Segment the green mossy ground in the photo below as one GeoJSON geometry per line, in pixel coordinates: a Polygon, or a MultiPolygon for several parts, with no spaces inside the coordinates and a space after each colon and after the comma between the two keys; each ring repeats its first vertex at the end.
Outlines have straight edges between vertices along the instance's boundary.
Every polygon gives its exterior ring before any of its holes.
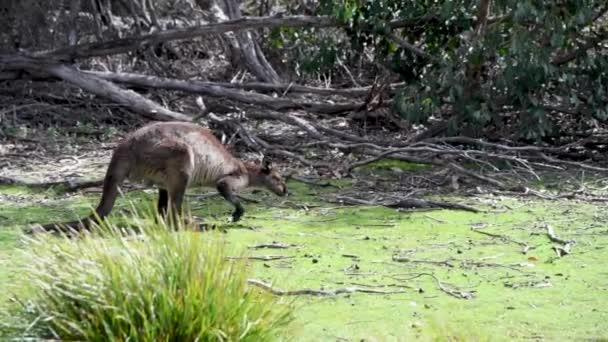
{"type": "MultiPolygon", "coordinates": [[[[261,202],[246,204],[246,216],[237,226],[227,223],[232,208],[217,196],[199,201],[194,190],[187,201],[194,215],[222,226],[221,230],[199,234],[226,234],[231,242],[241,247],[274,242],[295,245],[287,249],[248,249],[251,255],[265,256],[278,255],[290,258],[271,261],[250,260],[251,277],[266,281],[283,290],[308,288],[329,290],[354,286],[361,286],[388,291],[404,290],[398,294],[353,293],[330,297],[299,296],[295,302],[298,308],[291,332],[296,341],[405,341],[414,338],[443,340],[447,334],[460,336],[466,340],[504,340],[521,339],[572,340],[608,338],[608,267],[608,214],[604,205],[565,201],[520,200],[509,198],[444,198],[450,201],[467,203],[487,210],[483,214],[444,210],[416,212],[403,212],[377,207],[341,207],[335,204],[318,202],[319,194],[336,191],[335,187],[320,188],[293,181],[289,185],[291,196],[285,199],[262,192],[244,194],[261,202]],[[558,259],[546,234],[545,224],[550,224],[561,239],[577,240],[571,254],[558,259]],[[455,298],[442,290],[430,275],[434,275],[445,287],[476,295],[472,299],[455,298]],[[473,227],[505,238],[494,237],[475,232],[473,227]],[[409,258],[410,262],[394,262],[393,255],[409,258]],[[526,255],[517,241],[531,246],[526,255]]],[[[12,305],[9,299],[14,292],[26,291],[27,284],[20,284],[16,270],[21,260],[17,251],[19,247],[19,226],[35,222],[46,223],[84,216],[98,200],[98,194],[57,197],[58,193],[3,187],[0,214],[0,307],[4,311],[12,305]],[[22,201],[11,202],[9,196],[18,196],[22,201]]],[[[151,207],[157,194],[150,192],[130,192],[118,204],[116,213],[127,211],[130,200],[137,207],[151,207]]],[[[5,315],[4,324],[10,324],[10,318],[5,315]]]]}

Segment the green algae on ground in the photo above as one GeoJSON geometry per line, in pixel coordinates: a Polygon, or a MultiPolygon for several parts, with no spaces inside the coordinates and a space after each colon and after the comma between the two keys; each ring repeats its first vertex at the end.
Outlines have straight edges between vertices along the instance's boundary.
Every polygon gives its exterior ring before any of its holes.
{"type": "MultiPolygon", "coordinates": [[[[491,334],[493,341],[537,337],[549,339],[595,338],[604,336],[608,314],[601,303],[608,299],[607,272],[602,270],[602,260],[608,257],[608,239],[601,225],[593,226],[591,220],[606,219],[601,208],[573,203],[531,202],[519,212],[477,214],[446,211],[404,214],[382,208],[356,208],[334,210],[331,214],[271,211],[262,231],[254,232],[230,232],[236,242],[253,244],[272,241],[295,245],[300,248],[279,253],[294,258],[265,263],[253,262],[252,266],[256,275],[284,289],[313,288],[334,288],[362,285],[383,289],[405,288],[407,293],[392,295],[355,294],[337,298],[303,298],[297,321],[307,333],[301,340],[325,340],[338,337],[353,340],[376,338],[380,340],[405,340],[406,336],[416,336],[418,326],[428,324],[437,315],[452,325],[472,324],[491,334]],[[544,231],[544,223],[553,224],[562,238],[576,238],[578,243],[571,255],[558,260],[544,231]],[[475,293],[476,297],[470,300],[456,299],[440,290],[433,278],[419,274],[433,274],[444,284],[475,293]],[[470,227],[480,228],[484,224],[490,232],[524,242],[534,247],[524,256],[521,246],[475,232],[470,227]],[[559,214],[567,210],[581,219],[577,222],[560,223],[559,214]],[[409,256],[410,262],[398,263],[391,261],[394,254],[409,256]],[[596,238],[603,230],[603,239],[596,238]]],[[[256,251],[261,255],[271,253],[267,251],[256,251]]]]}
{"type": "MultiPolygon", "coordinates": [[[[604,264],[608,257],[608,214],[601,205],[569,201],[532,201],[493,197],[475,198],[476,206],[486,208],[488,212],[475,214],[466,212],[442,210],[419,212],[401,212],[381,207],[338,207],[318,202],[319,195],[334,190],[309,186],[290,181],[290,198],[279,198],[264,192],[244,194],[261,203],[245,203],[246,213],[240,225],[227,224],[232,207],[219,197],[200,198],[200,190],[191,191],[187,203],[193,213],[207,221],[221,223],[226,230],[228,242],[243,247],[275,242],[294,246],[284,249],[249,249],[252,255],[287,257],[271,261],[249,260],[251,276],[284,290],[303,289],[332,289],[356,286],[384,290],[401,290],[405,292],[391,295],[359,293],[329,297],[299,296],[296,301],[298,308],[291,337],[298,341],[355,340],[403,341],[412,339],[431,340],[436,337],[459,336],[465,340],[500,340],[529,339],[562,340],[607,338],[608,314],[604,304],[608,299],[608,273],[604,264]],[[571,254],[558,258],[545,231],[548,223],[562,239],[577,241],[571,254]],[[460,293],[473,293],[475,298],[466,300],[449,295],[450,290],[460,293]]],[[[0,209],[0,215],[11,218],[4,225],[28,224],[27,216],[48,222],[59,216],[71,219],[74,212],[84,216],[98,198],[91,196],[77,196],[38,210],[34,204],[0,209]],[[69,210],[61,215],[59,209],[69,210]]],[[[6,267],[19,261],[11,258],[0,258],[1,277],[0,289],[19,280],[6,267]]],[[[18,235],[12,231],[0,236],[0,255],[13,256],[18,235]]],[[[126,194],[139,207],[154,206],[155,192],[139,193],[126,194]]],[[[121,197],[115,216],[130,205],[121,197]]],[[[462,197],[447,200],[462,202],[462,197]]]]}

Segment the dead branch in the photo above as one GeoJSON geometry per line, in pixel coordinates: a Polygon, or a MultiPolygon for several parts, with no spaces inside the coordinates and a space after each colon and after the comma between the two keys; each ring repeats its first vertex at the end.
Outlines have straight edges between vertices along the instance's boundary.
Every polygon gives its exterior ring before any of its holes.
{"type": "Polygon", "coordinates": [[[389,36],[392,40],[396,42],[397,44],[398,45],[404,49],[409,51],[414,54],[426,60],[436,60],[433,56],[429,54],[425,51],[414,45],[408,42],[407,40],[400,37],[393,33],[392,32],[389,36]]]}
{"type": "Polygon", "coordinates": [[[525,287],[544,288],[548,287],[552,287],[551,283],[545,280],[540,280],[542,281],[530,281],[518,283],[504,283],[504,286],[507,287],[515,289],[525,287]]]}
{"type": "MultiPolygon", "coordinates": [[[[275,92],[283,94],[296,93],[300,93],[324,95],[326,96],[337,95],[345,97],[359,97],[367,95],[373,87],[371,86],[367,86],[355,88],[327,88],[308,86],[290,83],[291,84],[276,84],[256,82],[242,83],[218,82],[199,82],[202,84],[206,84],[210,86],[216,86],[224,88],[233,88],[245,90],[253,90],[259,92],[275,92]]],[[[394,83],[388,85],[389,90],[392,91],[405,84],[402,82],[394,83]]]]}
{"type": "Polygon", "coordinates": [[[576,167],[590,170],[595,171],[604,172],[608,171],[608,168],[599,167],[591,165],[588,165],[584,163],[567,161],[568,160],[559,160],[555,158],[551,157],[548,156],[543,153],[538,154],[545,160],[556,164],[563,164],[576,167]]]}
{"type": "Polygon", "coordinates": [[[152,101],[133,91],[122,89],[112,83],[80,72],[74,68],[63,65],[56,65],[47,69],[50,74],[72,84],[76,85],[86,91],[99,96],[108,98],[119,104],[123,105],[134,111],[154,120],[160,120],[164,121],[169,120],[190,121],[191,117],[168,109],[152,101]]]}
{"type": "Polygon", "coordinates": [[[15,178],[0,176],[0,184],[18,185],[27,187],[38,188],[42,188],[46,189],[56,187],[63,187],[66,191],[71,192],[86,188],[93,187],[97,187],[103,185],[103,180],[96,180],[88,181],[74,180],[52,181],[35,183],[23,181],[15,178]]]}
{"type": "Polygon", "coordinates": [[[270,243],[265,243],[248,246],[248,248],[253,249],[269,248],[270,249],[285,249],[295,246],[290,244],[290,245],[277,242],[274,242],[270,243]]]}
{"type": "Polygon", "coordinates": [[[286,178],[291,179],[293,179],[306,184],[315,186],[324,187],[328,187],[335,186],[329,182],[325,181],[311,180],[310,179],[291,174],[286,176],[286,178]]]}
{"type": "Polygon", "coordinates": [[[260,280],[254,279],[248,279],[247,282],[252,285],[259,287],[275,295],[280,296],[307,295],[320,296],[335,296],[341,294],[358,292],[372,294],[393,294],[404,293],[404,290],[389,291],[360,287],[350,287],[331,290],[318,290],[310,289],[288,290],[277,289],[266,283],[260,280]]]}
{"type": "MultiPolygon", "coordinates": [[[[136,50],[150,44],[156,44],[169,41],[192,39],[211,34],[221,34],[226,32],[267,28],[292,27],[314,27],[318,28],[331,27],[341,27],[347,25],[332,17],[326,16],[291,16],[287,17],[277,16],[266,16],[264,17],[243,17],[215,23],[161,31],[149,34],[118,39],[110,41],[80,44],[48,51],[40,51],[35,54],[41,57],[51,57],[65,61],[81,58],[96,57],[124,53],[136,50]]],[[[417,18],[397,20],[386,23],[391,28],[395,28],[416,26],[430,20],[437,20],[432,16],[424,16],[417,18]]],[[[363,26],[364,30],[372,27],[363,26]]]]}
{"type": "Polygon", "coordinates": [[[525,254],[529,251],[530,247],[527,243],[522,242],[515,240],[510,237],[505,235],[492,233],[484,231],[479,228],[471,228],[472,231],[478,233],[495,238],[497,238],[503,241],[504,241],[516,244],[522,247],[522,253],[525,254]]]}
{"type": "Polygon", "coordinates": [[[557,147],[535,146],[512,146],[496,143],[492,143],[479,139],[470,138],[468,137],[457,136],[455,137],[447,137],[426,139],[421,141],[433,144],[442,143],[455,143],[475,145],[496,149],[509,153],[519,153],[528,152],[532,153],[531,158],[536,158],[537,154],[542,159],[557,165],[561,164],[595,171],[604,172],[608,171],[608,168],[606,168],[590,165],[583,163],[557,159],[546,155],[546,153],[560,153],[575,145],[575,143],[557,147]]]}
{"type": "Polygon", "coordinates": [[[283,113],[259,112],[252,112],[247,115],[255,119],[268,120],[272,120],[281,121],[291,125],[299,127],[309,134],[312,137],[321,140],[325,139],[325,136],[318,132],[318,130],[306,120],[302,118],[287,113],[283,113]]]}
{"type": "Polygon", "coordinates": [[[339,196],[335,199],[341,203],[352,204],[358,204],[376,206],[383,206],[395,209],[399,208],[408,209],[412,209],[416,208],[425,209],[441,208],[445,209],[462,210],[472,212],[479,212],[479,210],[475,208],[462,204],[444,202],[409,198],[402,198],[395,202],[375,202],[346,196],[339,196]]]}
{"type": "Polygon", "coordinates": [[[554,231],[553,227],[548,224],[545,224],[545,228],[547,232],[547,235],[552,242],[554,242],[562,244],[570,244],[575,242],[573,241],[565,240],[558,237],[557,236],[554,231]]]}
{"type": "Polygon", "coordinates": [[[62,80],[79,87],[93,94],[109,99],[149,118],[155,120],[165,121],[169,120],[190,121],[192,117],[176,112],[172,111],[133,91],[123,89],[108,81],[92,75],[83,73],[72,67],[67,65],[55,63],[47,59],[35,58],[23,55],[0,55],[0,69],[9,70],[22,70],[36,75],[41,74],[45,74],[62,80]]]}
{"type": "Polygon", "coordinates": [[[94,75],[104,80],[146,88],[174,90],[204,95],[221,98],[226,98],[248,104],[254,104],[278,111],[296,110],[297,109],[318,113],[327,114],[334,114],[351,111],[362,106],[362,102],[339,103],[335,104],[304,101],[296,101],[284,98],[276,98],[271,96],[234,89],[226,88],[205,82],[189,81],[167,78],[126,73],[98,72],[89,71],[88,74],[94,75]]]}
{"type": "MultiPolygon", "coordinates": [[[[393,148],[385,147],[369,143],[360,143],[347,146],[350,148],[361,147],[366,147],[381,151],[375,157],[361,161],[355,162],[346,167],[348,171],[358,167],[372,163],[383,158],[395,155],[401,153],[431,153],[437,155],[455,155],[470,158],[470,156],[478,156],[486,158],[492,158],[511,161],[527,166],[527,161],[521,158],[513,156],[469,149],[464,150],[453,148],[447,148],[436,145],[430,145],[423,143],[416,143],[406,147],[393,148]]],[[[467,171],[463,169],[457,171],[467,171]]],[[[339,145],[334,145],[335,147],[339,147],[339,145]]],[[[498,186],[498,183],[493,184],[498,186]]]]}
{"type": "Polygon", "coordinates": [[[392,258],[393,261],[403,263],[409,263],[428,264],[442,266],[452,268],[455,266],[450,262],[451,260],[452,259],[448,260],[441,261],[427,260],[421,260],[413,259],[406,257],[394,255],[392,258]]]}
{"type": "Polygon", "coordinates": [[[440,281],[438,277],[431,273],[418,273],[408,278],[401,278],[393,277],[393,278],[401,281],[405,281],[410,280],[424,276],[431,277],[435,282],[438,288],[443,292],[449,295],[459,299],[464,299],[466,300],[475,298],[475,291],[465,291],[452,286],[447,285],[440,281]]]}
{"type": "Polygon", "coordinates": [[[548,224],[545,224],[546,233],[550,240],[555,243],[561,244],[563,246],[554,246],[553,248],[558,256],[561,257],[567,255],[571,253],[571,248],[577,243],[573,240],[565,240],[558,237],[555,233],[553,227],[548,224]]]}
{"type": "Polygon", "coordinates": [[[231,31],[248,30],[262,28],[287,27],[324,27],[341,26],[335,18],[310,16],[293,16],[287,17],[267,16],[265,17],[243,17],[222,22],[176,29],[166,30],[154,33],[102,42],[81,44],[48,51],[37,52],[37,56],[52,57],[62,60],[93,57],[124,53],[135,50],[147,45],[170,41],[192,39],[211,34],[219,34],[231,31]]]}
{"type": "Polygon", "coordinates": [[[471,171],[464,168],[454,163],[449,163],[448,165],[453,169],[463,174],[476,179],[486,182],[499,188],[500,189],[509,189],[510,187],[503,183],[493,178],[488,177],[471,171]]]}
{"type": "Polygon", "coordinates": [[[455,143],[477,145],[499,149],[507,151],[518,152],[549,152],[554,151],[554,148],[549,147],[529,146],[510,146],[502,144],[488,142],[481,139],[477,139],[468,137],[460,136],[453,136],[455,137],[450,137],[430,138],[422,140],[419,140],[419,142],[433,143],[433,144],[442,143],[455,143]]]}
{"type": "Polygon", "coordinates": [[[225,259],[233,259],[231,260],[237,259],[258,260],[265,261],[269,261],[287,259],[291,259],[295,257],[291,256],[271,255],[267,256],[255,256],[235,257],[228,257],[225,259]]]}
{"type": "Polygon", "coordinates": [[[328,167],[329,163],[311,161],[298,154],[271,145],[248,131],[238,122],[232,119],[222,119],[218,117],[213,113],[209,113],[208,117],[210,121],[218,124],[231,130],[236,132],[246,145],[250,148],[256,151],[261,151],[262,149],[268,154],[281,156],[297,160],[304,165],[315,167],[328,167]]]}

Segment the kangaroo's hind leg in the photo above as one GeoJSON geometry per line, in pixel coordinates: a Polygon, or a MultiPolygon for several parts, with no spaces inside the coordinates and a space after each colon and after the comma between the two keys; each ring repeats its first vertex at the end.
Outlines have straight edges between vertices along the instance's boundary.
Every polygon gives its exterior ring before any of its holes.
{"type": "Polygon", "coordinates": [[[166,216],[169,222],[173,224],[179,222],[177,221],[182,215],[182,205],[184,196],[187,188],[191,180],[194,168],[191,147],[175,142],[171,143],[167,142],[159,147],[155,152],[164,161],[162,167],[164,178],[164,182],[163,189],[159,191],[159,199],[158,203],[159,213],[166,215],[167,211],[171,214],[166,216]]]}
{"type": "Polygon", "coordinates": [[[168,202],[169,196],[168,197],[168,192],[166,189],[160,188],[159,191],[159,195],[158,199],[157,210],[158,214],[162,217],[165,217],[167,213],[168,202]]]}

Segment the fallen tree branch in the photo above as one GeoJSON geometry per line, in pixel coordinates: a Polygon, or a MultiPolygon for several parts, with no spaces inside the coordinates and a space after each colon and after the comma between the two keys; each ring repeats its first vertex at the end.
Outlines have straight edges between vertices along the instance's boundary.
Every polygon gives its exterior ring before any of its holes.
{"type": "Polygon", "coordinates": [[[330,187],[334,186],[334,185],[327,181],[310,180],[310,179],[296,175],[291,174],[286,176],[287,179],[293,179],[300,182],[310,185],[322,187],[330,187]]]}
{"type": "Polygon", "coordinates": [[[537,281],[529,281],[517,283],[504,282],[504,286],[507,287],[514,289],[525,287],[543,288],[552,287],[552,284],[548,281],[544,280],[541,280],[537,281]]]}
{"type": "Polygon", "coordinates": [[[363,102],[337,103],[323,103],[304,101],[299,101],[283,98],[277,98],[263,94],[248,92],[242,90],[226,88],[207,82],[189,81],[128,73],[116,73],[108,72],[86,71],[87,74],[93,75],[105,80],[140,87],[147,88],[173,90],[221,98],[226,98],[248,104],[252,104],[278,111],[297,110],[305,110],[311,112],[326,114],[335,114],[354,110],[362,106],[363,102]]]}
{"type": "Polygon", "coordinates": [[[471,228],[472,231],[478,233],[495,238],[497,238],[507,242],[513,243],[518,245],[522,247],[522,253],[526,255],[530,248],[530,246],[526,243],[515,240],[514,239],[510,237],[505,235],[492,233],[481,230],[481,228],[471,228]]]}
{"type": "MultiPolygon", "coordinates": [[[[523,165],[527,167],[527,161],[521,158],[513,156],[469,149],[464,150],[453,148],[447,148],[436,145],[427,146],[427,144],[421,143],[416,143],[406,147],[393,148],[380,146],[375,144],[367,143],[361,143],[345,146],[350,148],[365,147],[381,151],[377,155],[371,158],[353,163],[347,166],[347,170],[350,171],[355,168],[369,164],[386,157],[393,156],[400,153],[429,153],[437,155],[453,155],[471,158],[471,156],[477,156],[487,158],[493,158],[501,160],[505,160],[515,162],[523,165]]],[[[462,169],[457,171],[466,172],[467,170],[462,169]]],[[[340,145],[334,144],[335,147],[341,147],[340,145]]]]}
{"type": "Polygon", "coordinates": [[[510,190],[508,189],[512,188],[501,182],[493,178],[488,177],[471,171],[464,168],[454,163],[448,163],[449,167],[459,172],[472,178],[474,178],[488,183],[497,187],[500,189],[510,190]]]}
{"type": "MultiPolygon", "coordinates": [[[[279,92],[284,95],[290,93],[301,93],[323,95],[327,96],[336,95],[346,97],[361,97],[367,95],[372,90],[372,86],[368,86],[353,88],[327,88],[299,85],[301,84],[274,84],[257,82],[241,83],[215,82],[200,82],[225,88],[234,88],[246,90],[252,90],[260,92],[279,92]]],[[[404,85],[404,82],[399,82],[390,84],[387,86],[391,92],[404,85]]]]}
{"type": "MultiPolygon", "coordinates": [[[[543,160],[556,164],[561,164],[600,172],[604,172],[608,171],[608,168],[600,167],[578,162],[573,162],[554,158],[546,155],[546,153],[558,153],[562,152],[568,148],[572,147],[574,143],[556,147],[530,146],[512,146],[484,141],[480,139],[469,138],[469,137],[456,136],[456,137],[431,138],[419,141],[433,144],[442,143],[454,143],[469,144],[487,147],[507,152],[518,153],[527,152],[536,153],[543,160]]],[[[529,158],[535,158],[534,154],[529,158]]]]}
{"type": "Polygon", "coordinates": [[[23,55],[0,55],[0,69],[11,70],[23,70],[33,74],[45,74],[60,79],[98,96],[109,99],[149,118],[155,120],[166,121],[170,120],[187,121],[191,121],[191,117],[187,115],[170,110],[139,94],[130,90],[123,89],[108,81],[92,75],[81,72],[75,68],[67,65],[55,63],[47,59],[35,58],[23,55]]]}
{"type": "Polygon", "coordinates": [[[476,213],[480,211],[478,209],[462,204],[444,202],[438,201],[407,198],[403,198],[395,202],[375,202],[351,197],[338,195],[335,199],[341,203],[369,205],[374,206],[384,206],[389,208],[398,209],[396,208],[411,209],[416,208],[425,209],[440,208],[445,209],[462,210],[476,213]]]}
{"type": "Polygon", "coordinates": [[[337,19],[325,16],[320,17],[314,16],[293,16],[287,17],[268,16],[264,17],[243,17],[210,24],[167,30],[144,35],[136,36],[101,42],[80,44],[48,51],[37,52],[38,56],[52,57],[67,61],[73,59],[103,56],[124,53],[138,49],[150,44],[157,44],[162,42],[192,39],[211,34],[219,34],[232,31],[247,30],[262,28],[287,27],[333,27],[341,25],[337,19]]]}
{"type": "Polygon", "coordinates": [[[561,244],[563,246],[554,246],[553,248],[558,256],[561,257],[567,255],[571,253],[571,248],[577,243],[572,240],[565,240],[558,237],[555,233],[553,227],[548,224],[545,224],[546,233],[550,240],[555,243],[561,244]]]}
{"type": "Polygon", "coordinates": [[[391,277],[394,279],[402,281],[406,281],[425,276],[431,277],[435,282],[438,288],[443,292],[449,295],[459,299],[463,299],[467,300],[475,298],[475,291],[468,291],[462,290],[453,286],[447,285],[440,281],[438,277],[433,274],[429,273],[417,273],[411,277],[407,278],[391,277]]]}
{"type": "MultiPolygon", "coordinates": [[[[210,24],[167,30],[144,35],[124,38],[109,41],[79,44],[52,50],[37,52],[37,56],[51,57],[65,61],[81,58],[94,57],[125,53],[139,49],[150,44],[156,44],[169,41],[192,39],[211,34],[219,34],[231,31],[249,30],[263,28],[296,27],[314,27],[318,28],[331,27],[340,27],[349,25],[333,17],[327,16],[307,16],[301,15],[284,17],[280,16],[250,17],[243,17],[210,24]]],[[[436,16],[423,16],[418,18],[393,20],[387,23],[388,27],[395,28],[417,26],[429,21],[437,20],[436,16]]],[[[362,25],[361,30],[370,29],[372,25],[362,25]]]]}
{"type": "Polygon", "coordinates": [[[46,189],[54,187],[64,187],[65,191],[71,192],[79,190],[85,188],[93,187],[97,187],[103,185],[103,180],[82,181],[78,180],[72,180],[54,181],[34,183],[24,181],[14,178],[4,176],[0,176],[0,184],[14,185],[18,185],[27,187],[38,188],[42,188],[46,189]]]}
{"type": "Polygon", "coordinates": [[[442,261],[426,260],[410,259],[412,258],[395,255],[392,256],[392,261],[403,263],[411,263],[426,264],[442,266],[453,268],[454,266],[450,261],[456,260],[454,259],[450,259],[442,261]]]}
{"type": "Polygon", "coordinates": [[[271,243],[265,243],[248,246],[248,248],[253,249],[269,248],[270,249],[286,249],[292,247],[294,247],[294,245],[290,245],[277,242],[273,242],[271,243]]]}
{"type": "Polygon", "coordinates": [[[268,154],[281,156],[297,160],[305,165],[313,167],[328,167],[330,164],[323,162],[316,162],[308,160],[302,156],[286,150],[275,147],[249,132],[238,122],[232,119],[222,119],[218,117],[213,113],[209,113],[208,117],[210,121],[218,124],[236,132],[246,145],[253,150],[258,151],[264,150],[264,152],[268,154]]]}
{"type": "Polygon", "coordinates": [[[291,259],[295,257],[293,256],[269,255],[271,256],[255,256],[235,257],[227,257],[227,259],[241,259],[254,260],[269,261],[287,259],[291,259]]]}
{"type": "Polygon", "coordinates": [[[286,290],[278,289],[269,284],[257,279],[248,279],[247,283],[256,286],[270,292],[275,295],[280,296],[306,295],[319,296],[335,296],[341,294],[358,292],[372,294],[397,294],[406,292],[404,290],[390,291],[386,291],[375,289],[361,287],[357,286],[353,287],[349,287],[331,290],[316,290],[312,289],[286,290]]]}

